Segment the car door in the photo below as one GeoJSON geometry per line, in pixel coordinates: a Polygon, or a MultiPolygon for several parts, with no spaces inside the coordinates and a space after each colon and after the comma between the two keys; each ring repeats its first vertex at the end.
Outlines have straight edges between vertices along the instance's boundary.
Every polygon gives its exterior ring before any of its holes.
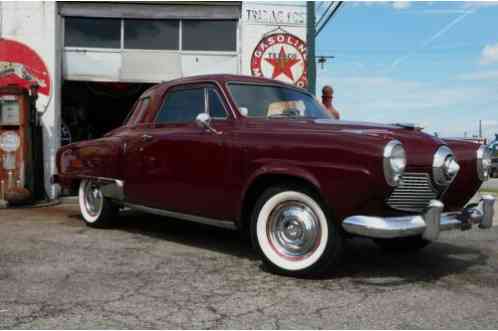
{"type": "Polygon", "coordinates": [[[186,85],[169,90],[166,94],[161,107],[156,115],[154,123],[150,124],[142,130],[142,141],[137,152],[141,161],[140,176],[142,181],[129,188],[135,191],[128,196],[134,196],[136,202],[149,207],[213,218],[222,218],[227,215],[224,211],[225,192],[223,187],[228,169],[230,165],[230,155],[226,150],[226,140],[230,133],[232,121],[228,115],[224,101],[218,95],[218,105],[212,124],[221,134],[214,133],[199,127],[195,122],[196,115],[208,111],[210,90],[216,87],[207,84],[203,85],[186,85]]]}

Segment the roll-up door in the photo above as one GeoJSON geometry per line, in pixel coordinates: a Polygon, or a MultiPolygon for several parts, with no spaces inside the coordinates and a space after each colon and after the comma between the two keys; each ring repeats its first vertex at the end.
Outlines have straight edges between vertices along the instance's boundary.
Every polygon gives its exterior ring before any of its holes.
{"type": "Polygon", "coordinates": [[[241,2],[135,3],[95,3],[63,2],[58,4],[59,12],[64,18],[64,47],[63,70],[64,78],[68,80],[91,81],[116,81],[152,83],[191,75],[209,73],[239,73],[239,21],[241,13],[241,2]],[[206,43],[207,38],[213,42],[206,43]]]}

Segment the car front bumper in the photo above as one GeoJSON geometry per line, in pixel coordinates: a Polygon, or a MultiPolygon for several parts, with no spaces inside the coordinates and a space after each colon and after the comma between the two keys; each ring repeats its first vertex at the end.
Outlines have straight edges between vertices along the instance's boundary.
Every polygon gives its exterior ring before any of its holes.
{"type": "Polygon", "coordinates": [[[493,195],[483,195],[479,203],[470,205],[459,212],[442,213],[444,207],[443,203],[437,200],[432,200],[429,204],[425,213],[419,215],[415,215],[392,217],[377,217],[358,215],[351,216],[345,219],[342,225],[345,231],[351,234],[374,238],[397,238],[420,235],[425,239],[432,241],[438,239],[440,232],[455,229],[467,230],[475,224],[478,224],[480,229],[490,229],[493,223],[495,198],[493,195]]]}

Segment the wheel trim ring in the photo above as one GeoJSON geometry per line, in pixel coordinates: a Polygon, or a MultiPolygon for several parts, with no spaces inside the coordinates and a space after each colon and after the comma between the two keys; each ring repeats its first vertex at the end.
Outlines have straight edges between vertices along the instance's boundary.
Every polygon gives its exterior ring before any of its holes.
{"type": "MultiPolygon", "coordinates": [[[[314,253],[320,245],[321,239],[321,226],[317,216],[310,207],[301,201],[291,200],[278,204],[272,211],[269,216],[270,221],[267,224],[267,235],[268,241],[273,250],[281,257],[290,261],[297,261],[304,260],[314,253]],[[306,251],[305,253],[300,255],[296,254],[285,254],[286,248],[282,246],[281,242],[274,233],[274,228],[279,224],[273,224],[273,220],[276,219],[275,215],[282,210],[285,212],[284,208],[288,205],[289,208],[296,207],[300,207],[312,216],[313,220],[313,225],[317,227],[317,232],[313,234],[315,240],[306,251]]],[[[278,219],[275,221],[278,222],[278,219]]]]}
{"type": "Polygon", "coordinates": [[[307,194],[297,191],[284,191],[274,195],[265,202],[259,212],[256,223],[256,235],[261,253],[273,264],[284,270],[291,271],[296,271],[303,270],[312,266],[323,256],[327,247],[329,240],[329,225],[325,213],[320,205],[312,198],[307,194]],[[266,225],[267,219],[273,209],[279,202],[293,200],[305,202],[317,215],[321,226],[321,234],[318,246],[311,255],[304,259],[298,260],[292,260],[286,259],[279,255],[272,247],[266,235],[266,225]]]}
{"type": "Polygon", "coordinates": [[[103,198],[102,194],[100,190],[96,184],[90,181],[88,181],[85,186],[84,191],[84,206],[87,212],[91,217],[95,217],[99,215],[101,211],[103,204],[103,198]]]}

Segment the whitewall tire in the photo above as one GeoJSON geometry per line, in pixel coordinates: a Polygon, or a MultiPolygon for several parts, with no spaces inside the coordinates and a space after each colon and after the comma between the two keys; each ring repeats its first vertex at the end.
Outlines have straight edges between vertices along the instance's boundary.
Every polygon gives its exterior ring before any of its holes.
{"type": "Polygon", "coordinates": [[[81,215],[86,224],[93,227],[106,227],[110,225],[118,210],[117,206],[108,199],[103,196],[98,184],[94,181],[90,179],[85,179],[80,182],[78,197],[81,215]]]}
{"type": "Polygon", "coordinates": [[[317,274],[325,271],[338,261],[342,247],[342,238],[337,225],[331,218],[320,198],[309,190],[294,186],[286,185],[273,187],[264,192],[255,205],[251,221],[251,236],[255,247],[265,263],[269,265],[272,269],[280,273],[295,275],[317,274]]]}

